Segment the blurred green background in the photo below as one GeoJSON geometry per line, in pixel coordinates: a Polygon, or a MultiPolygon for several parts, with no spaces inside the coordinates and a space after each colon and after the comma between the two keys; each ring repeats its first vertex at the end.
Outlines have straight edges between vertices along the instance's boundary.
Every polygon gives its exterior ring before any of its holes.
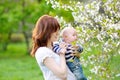
{"type": "Polygon", "coordinates": [[[61,26],[61,29],[68,26],[72,26],[75,27],[78,32],[79,40],[78,42],[83,45],[84,49],[83,53],[81,55],[80,59],[83,66],[83,69],[86,76],[89,80],[119,80],[120,78],[120,14],[120,1],[118,0],[0,0],[0,80],[44,80],[42,73],[36,62],[35,58],[30,56],[31,46],[32,42],[31,41],[32,30],[38,18],[43,15],[46,14],[50,15],[56,18],[59,22],[61,26]]]}

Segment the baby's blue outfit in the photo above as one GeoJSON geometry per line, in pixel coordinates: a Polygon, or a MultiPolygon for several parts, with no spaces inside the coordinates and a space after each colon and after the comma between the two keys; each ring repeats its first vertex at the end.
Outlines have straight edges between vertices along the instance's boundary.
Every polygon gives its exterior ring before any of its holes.
{"type": "MultiPolygon", "coordinates": [[[[81,66],[79,58],[78,58],[75,56],[71,56],[71,55],[73,52],[73,50],[69,49],[73,46],[70,44],[67,46],[67,50],[65,54],[66,62],[66,63],[73,74],[76,76],[77,80],[87,80],[87,79],[84,75],[83,73],[82,66],[81,66]]],[[[58,54],[59,54],[59,52],[61,49],[59,45],[59,43],[55,43],[54,45],[53,43],[53,51],[58,54]]],[[[83,52],[83,47],[80,45],[78,45],[79,47],[77,51],[80,53],[83,52]]]]}

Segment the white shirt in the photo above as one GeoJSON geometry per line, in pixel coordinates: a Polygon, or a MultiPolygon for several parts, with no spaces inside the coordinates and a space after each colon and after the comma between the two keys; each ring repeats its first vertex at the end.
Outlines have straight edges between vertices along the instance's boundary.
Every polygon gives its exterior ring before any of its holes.
{"type": "MultiPolygon", "coordinates": [[[[58,63],[59,66],[60,62],[60,58],[59,55],[55,54],[52,50],[46,47],[42,47],[38,48],[35,54],[35,57],[39,66],[43,73],[43,75],[45,79],[46,80],[62,80],[59,78],[54,74],[53,73],[53,72],[44,65],[43,62],[46,57],[50,57],[55,59],[56,63],[58,63]]],[[[72,73],[68,68],[67,66],[68,72],[67,80],[75,80],[75,77],[72,73]]]]}

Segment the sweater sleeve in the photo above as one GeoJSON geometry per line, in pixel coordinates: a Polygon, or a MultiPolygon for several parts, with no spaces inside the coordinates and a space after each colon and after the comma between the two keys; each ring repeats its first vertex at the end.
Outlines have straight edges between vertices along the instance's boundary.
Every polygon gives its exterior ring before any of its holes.
{"type": "Polygon", "coordinates": [[[61,49],[59,45],[60,44],[54,44],[53,47],[53,49],[52,49],[55,53],[59,54],[59,53],[61,49]]]}
{"type": "Polygon", "coordinates": [[[84,52],[83,51],[83,49],[82,45],[78,44],[77,43],[78,49],[77,51],[80,53],[84,52]]]}

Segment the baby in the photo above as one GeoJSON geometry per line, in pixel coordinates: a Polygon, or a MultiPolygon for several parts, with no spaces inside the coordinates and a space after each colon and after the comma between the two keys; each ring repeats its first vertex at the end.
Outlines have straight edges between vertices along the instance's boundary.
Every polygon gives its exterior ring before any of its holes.
{"type": "Polygon", "coordinates": [[[88,79],[84,76],[81,64],[80,63],[79,56],[80,58],[80,53],[84,51],[83,50],[82,46],[77,44],[75,45],[76,44],[73,45],[74,42],[77,41],[77,34],[76,30],[72,27],[65,27],[62,31],[61,36],[62,34],[62,41],[59,43],[54,43],[53,46],[53,51],[58,54],[61,52],[61,48],[63,44],[67,44],[66,48],[67,50],[65,55],[66,61],[66,63],[69,68],[73,73],[76,77],[77,80],[86,80],[88,79]]]}

